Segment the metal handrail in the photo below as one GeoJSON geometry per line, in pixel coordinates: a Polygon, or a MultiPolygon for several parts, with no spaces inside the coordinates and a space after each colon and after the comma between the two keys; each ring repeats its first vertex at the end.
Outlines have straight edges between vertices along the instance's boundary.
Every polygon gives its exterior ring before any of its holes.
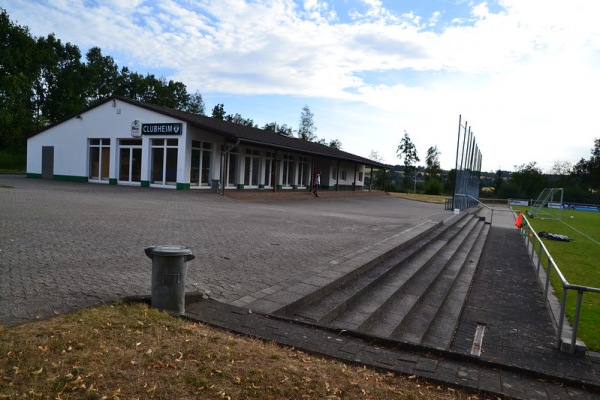
{"type": "MultiPolygon", "coordinates": [[[[539,252],[545,254],[548,260],[548,265],[545,271],[544,296],[546,302],[549,302],[549,296],[550,274],[553,269],[557,274],[560,279],[562,285],[563,291],[560,307],[559,322],[558,322],[556,346],[560,350],[562,346],[562,335],[566,310],[566,303],[569,289],[578,292],[577,302],[570,341],[569,353],[574,354],[576,349],[577,335],[580,320],[583,292],[600,293],[600,288],[591,287],[572,284],[567,281],[564,275],[557,265],[544,244],[536,232],[534,231],[524,214],[523,216],[525,222],[520,230],[525,231],[526,248],[531,248],[530,257],[533,261],[536,254],[535,251],[536,244],[530,240],[534,237],[539,245],[539,252]]],[[[493,211],[509,211],[514,214],[513,208],[507,209],[495,209],[488,206],[472,196],[464,194],[455,194],[455,196],[461,196],[468,197],[487,209],[491,210],[490,224],[493,222],[493,211]]],[[[537,254],[537,263],[536,272],[539,279],[542,257],[537,254]]]]}
{"type": "MultiPolygon", "coordinates": [[[[525,234],[526,245],[528,249],[531,248],[530,259],[534,260],[536,244],[530,239],[534,238],[539,245],[539,252],[544,254],[547,258],[548,264],[545,271],[546,277],[545,276],[544,295],[546,301],[549,301],[548,296],[550,280],[550,273],[554,270],[557,274],[561,282],[563,290],[560,306],[560,311],[557,335],[557,348],[560,349],[562,342],[562,336],[566,307],[566,303],[569,290],[577,291],[577,303],[573,323],[569,352],[572,354],[575,352],[577,336],[581,312],[581,305],[584,292],[600,293],[600,288],[577,285],[569,283],[543,243],[537,233],[533,229],[523,213],[524,223],[521,229],[525,234]]],[[[537,254],[537,265],[536,269],[538,278],[540,274],[542,256],[537,254]]]]}
{"type": "Polygon", "coordinates": [[[510,212],[514,212],[512,210],[503,208],[501,209],[489,207],[489,206],[482,202],[478,199],[470,195],[466,194],[454,194],[454,196],[461,196],[469,198],[475,201],[475,202],[491,211],[490,222],[491,225],[493,222],[494,211],[510,212]]]}

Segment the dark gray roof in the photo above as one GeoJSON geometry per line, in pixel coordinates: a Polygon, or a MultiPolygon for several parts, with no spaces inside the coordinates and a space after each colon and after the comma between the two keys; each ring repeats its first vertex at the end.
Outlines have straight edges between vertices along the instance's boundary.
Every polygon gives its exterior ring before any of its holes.
{"type": "MultiPolygon", "coordinates": [[[[186,112],[142,102],[125,97],[115,96],[100,101],[64,120],[72,118],[79,114],[97,107],[114,99],[128,103],[155,112],[178,119],[198,128],[224,136],[229,141],[255,145],[303,153],[313,156],[319,156],[336,160],[355,162],[359,164],[381,168],[389,168],[389,166],[381,163],[321,144],[279,134],[274,132],[225,121],[214,118],[186,112]]],[[[61,122],[49,126],[31,136],[33,136],[61,123],[61,122]]]]}
{"type": "Polygon", "coordinates": [[[122,101],[159,113],[184,121],[193,126],[221,135],[234,142],[238,140],[242,143],[263,146],[292,151],[344,161],[349,161],[375,167],[387,167],[386,165],[375,161],[317,143],[308,141],[293,137],[288,137],[274,132],[225,121],[210,117],[185,112],[121,97],[115,97],[115,99],[122,101]]]}

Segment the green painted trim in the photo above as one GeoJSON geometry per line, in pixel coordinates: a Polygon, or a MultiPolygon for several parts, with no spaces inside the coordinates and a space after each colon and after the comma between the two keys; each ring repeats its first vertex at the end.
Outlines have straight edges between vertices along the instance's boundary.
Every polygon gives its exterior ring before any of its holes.
{"type": "Polygon", "coordinates": [[[189,190],[190,188],[190,183],[176,183],[176,189],[179,190],[189,190]]]}
{"type": "Polygon", "coordinates": [[[277,188],[277,190],[279,190],[283,189],[283,185],[279,185],[278,183],[277,188]]]}
{"type": "Polygon", "coordinates": [[[118,183],[117,179],[113,178],[109,178],[109,184],[112,185],[116,185],[118,183]]]}
{"type": "Polygon", "coordinates": [[[141,183],[140,181],[141,187],[150,187],[150,181],[146,180],[142,180],[141,183]]]}
{"type": "Polygon", "coordinates": [[[292,186],[293,190],[297,190],[298,189],[298,185],[294,185],[292,186]]]}
{"type": "Polygon", "coordinates": [[[42,174],[34,173],[26,173],[26,177],[29,178],[38,179],[42,179],[42,174]]]}
{"type": "Polygon", "coordinates": [[[244,184],[237,184],[237,187],[235,187],[239,190],[243,190],[244,188],[244,184]]]}
{"type": "Polygon", "coordinates": [[[58,175],[53,175],[53,179],[55,180],[62,181],[84,182],[88,182],[88,177],[82,176],[59,175],[58,175]]]}
{"type": "Polygon", "coordinates": [[[258,186],[259,189],[264,189],[265,187],[265,185],[263,184],[259,184],[259,188],[258,186]]]}

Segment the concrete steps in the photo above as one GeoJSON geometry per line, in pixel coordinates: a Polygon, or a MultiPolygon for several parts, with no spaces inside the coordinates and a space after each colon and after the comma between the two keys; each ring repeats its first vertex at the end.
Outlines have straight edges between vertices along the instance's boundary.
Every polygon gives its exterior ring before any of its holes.
{"type": "Polygon", "coordinates": [[[337,284],[330,284],[328,290],[321,290],[318,296],[311,295],[310,300],[298,301],[272,314],[298,321],[385,339],[442,349],[448,349],[456,327],[490,226],[482,219],[466,214],[450,223],[434,226],[425,233],[374,263],[351,278],[346,277],[337,284]]]}

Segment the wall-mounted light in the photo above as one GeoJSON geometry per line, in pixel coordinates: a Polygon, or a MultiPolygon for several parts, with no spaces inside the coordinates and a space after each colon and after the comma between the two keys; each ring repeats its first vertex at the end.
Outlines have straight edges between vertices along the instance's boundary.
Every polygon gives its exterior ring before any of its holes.
{"type": "Polygon", "coordinates": [[[76,118],[78,119],[82,119],[82,116],[81,115],[77,115],[76,118]]]}

